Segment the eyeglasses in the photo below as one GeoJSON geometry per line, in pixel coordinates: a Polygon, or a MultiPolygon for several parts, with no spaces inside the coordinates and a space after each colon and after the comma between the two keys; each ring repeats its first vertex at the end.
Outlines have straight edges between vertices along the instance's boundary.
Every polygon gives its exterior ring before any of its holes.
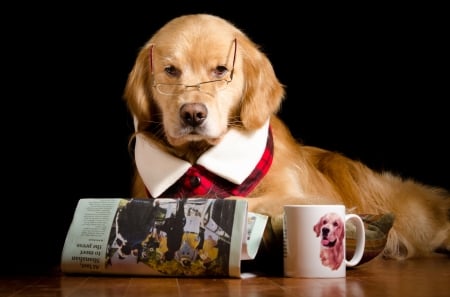
{"type": "MultiPolygon", "coordinates": [[[[211,94],[216,91],[224,89],[232,80],[233,78],[234,67],[236,55],[237,45],[237,41],[238,40],[234,39],[234,50],[232,66],[229,79],[221,79],[202,82],[193,85],[177,84],[157,83],[155,80],[153,83],[153,87],[160,93],[164,95],[178,95],[184,93],[188,89],[193,88],[198,91],[206,93],[211,94]]],[[[153,74],[153,70],[152,51],[150,54],[150,66],[152,70],[152,76],[153,74]]]]}

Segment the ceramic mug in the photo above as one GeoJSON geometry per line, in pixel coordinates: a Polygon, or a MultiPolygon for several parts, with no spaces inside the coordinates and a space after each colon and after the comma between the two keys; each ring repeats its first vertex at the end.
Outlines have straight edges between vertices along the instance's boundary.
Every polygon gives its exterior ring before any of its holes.
{"type": "Polygon", "coordinates": [[[365,230],[363,221],[357,214],[346,214],[346,210],[344,205],[284,205],[283,234],[284,256],[284,275],[288,277],[313,278],[337,278],[346,276],[346,268],[356,266],[361,260],[364,253],[365,243],[365,230]],[[356,231],[356,247],[352,258],[347,260],[345,253],[346,249],[345,242],[345,226],[348,219],[355,223],[356,231]]]}

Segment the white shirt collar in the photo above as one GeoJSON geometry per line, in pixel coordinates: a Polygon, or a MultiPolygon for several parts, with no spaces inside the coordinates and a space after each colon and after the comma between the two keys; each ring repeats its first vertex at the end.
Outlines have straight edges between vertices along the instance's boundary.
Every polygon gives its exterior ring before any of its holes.
{"type": "MultiPolygon", "coordinates": [[[[269,119],[263,126],[255,131],[245,131],[233,128],[229,130],[218,145],[212,147],[207,151],[198,159],[197,163],[217,175],[235,184],[241,184],[251,173],[261,158],[265,150],[267,141],[269,125],[269,119]]],[[[135,158],[137,169],[147,189],[153,197],[158,197],[181,177],[193,165],[188,162],[161,150],[150,141],[139,133],[136,138],[135,149],[135,158]]]]}

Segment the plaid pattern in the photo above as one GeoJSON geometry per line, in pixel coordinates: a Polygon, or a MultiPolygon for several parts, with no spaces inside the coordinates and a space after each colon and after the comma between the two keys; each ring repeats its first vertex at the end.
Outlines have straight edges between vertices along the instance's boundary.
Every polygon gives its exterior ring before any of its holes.
{"type": "MultiPolygon", "coordinates": [[[[269,127],[269,130],[266,148],[260,160],[250,175],[244,180],[242,184],[237,185],[210,172],[207,169],[200,165],[195,164],[173,185],[160,195],[160,197],[181,198],[195,197],[208,198],[225,198],[231,196],[240,196],[245,197],[255,188],[268,171],[272,163],[273,155],[273,138],[271,129],[269,127]]],[[[150,198],[151,196],[148,190],[147,191],[150,198]]]]}

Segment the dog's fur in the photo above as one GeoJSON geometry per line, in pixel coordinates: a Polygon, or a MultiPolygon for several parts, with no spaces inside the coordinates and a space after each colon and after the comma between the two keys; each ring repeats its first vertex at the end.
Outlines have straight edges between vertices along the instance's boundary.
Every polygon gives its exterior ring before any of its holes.
{"type": "MultiPolygon", "coordinates": [[[[363,164],[337,153],[314,147],[302,145],[295,140],[288,129],[276,115],[285,96],[285,89],[276,76],[268,57],[242,31],[226,20],[212,15],[196,14],[178,17],[164,25],[140,50],[125,87],[124,97],[135,122],[136,134],[141,134],[160,148],[193,164],[207,150],[218,143],[230,127],[250,131],[261,127],[269,117],[274,141],[274,159],[269,171],[253,191],[246,197],[229,197],[249,200],[249,210],[270,215],[274,241],[267,246],[280,247],[279,243],[282,239],[282,222],[283,204],[343,204],[353,213],[392,213],[396,216],[384,252],[384,256],[399,259],[429,255],[437,251],[448,253],[450,249],[450,195],[446,190],[429,186],[385,172],[375,172],[363,164]],[[224,89],[211,94],[206,94],[197,90],[190,90],[178,96],[161,95],[152,85],[155,78],[159,83],[176,83],[191,84],[221,78],[229,78],[233,53],[233,39],[237,42],[237,48],[232,82],[224,89]],[[193,103],[205,108],[207,116],[201,126],[193,129],[186,126],[180,114],[181,106],[193,103]]],[[[133,197],[149,197],[140,175],[136,173],[131,192],[133,197]]],[[[131,148],[133,143],[134,134],[130,141],[131,148]]]]}
{"type": "Polygon", "coordinates": [[[344,239],[345,235],[344,220],[337,214],[332,212],[324,215],[320,218],[318,222],[314,225],[313,230],[317,236],[315,237],[320,237],[320,258],[323,265],[328,267],[334,270],[338,269],[342,263],[344,259],[344,239]]]}

